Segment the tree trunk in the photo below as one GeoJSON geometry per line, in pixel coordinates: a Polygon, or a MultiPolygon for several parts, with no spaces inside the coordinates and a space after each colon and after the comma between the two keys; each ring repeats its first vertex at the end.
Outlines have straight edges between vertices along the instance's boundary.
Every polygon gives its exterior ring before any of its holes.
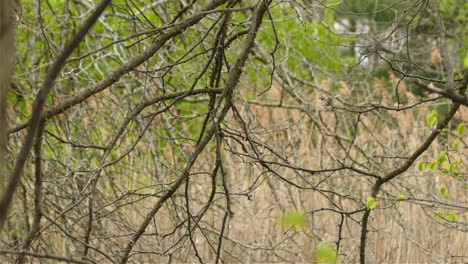
{"type": "Polygon", "coordinates": [[[0,172],[1,182],[6,182],[6,168],[5,164],[7,133],[8,124],[7,123],[7,95],[10,84],[10,80],[13,68],[14,52],[14,31],[12,11],[12,4],[10,0],[0,0],[0,78],[0,172]]]}

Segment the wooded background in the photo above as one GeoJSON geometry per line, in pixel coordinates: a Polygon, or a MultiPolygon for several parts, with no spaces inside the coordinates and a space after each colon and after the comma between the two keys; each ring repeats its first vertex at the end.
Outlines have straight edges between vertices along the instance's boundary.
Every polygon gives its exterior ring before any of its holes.
{"type": "Polygon", "coordinates": [[[0,263],[268,263],[468,263],[468,137],[465,131],[468,121],[468,2],[461,0],[382,0],[376,1],[282,0],[154,0],[73,0],[15,1],[1,0],[0,7],[0,171],[3,180],[0,201],[0,263]]]}

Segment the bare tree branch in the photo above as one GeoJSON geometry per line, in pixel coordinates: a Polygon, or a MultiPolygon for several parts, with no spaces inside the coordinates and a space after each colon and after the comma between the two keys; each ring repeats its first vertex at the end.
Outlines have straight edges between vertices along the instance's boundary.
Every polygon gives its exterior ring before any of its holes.
{"type": "Polygon", "coordinates": [[[0,229],[2,228],[13,196],[18,185],[19,184],[24,164],[32,147],[36,133],[41,122],[41,114],[48,95],[54,86],[57,77],[64,63],[85,36],[90,29],[98,19],[111,0],[103,0],[84,24],[78,33],[74,37],[64,48],[62,52],[50,69],[47,75],[42,88],[37,95],[33,107],[29,125],[29,129],[23,141],[23,144],[17,157],[13,172],[9,180],[8,185],[1,197],[0,204],[0,229]]]}
{"type": "Polygon", "coordinates": [[[27,251],[20,251],[4,250],[0,250],[0,254],[7,255],[24,255],[29,256],[40,259],[46,259],[63,262],[68,263],[85,264],[96,263],[98,263],[90,260],[82,260],[71,258],[66,257],[47,254],[43,254],[27,251]]]}
{"type": "Polygon", "coordinates": [[[261,24],[263,16],[267,10],[271,1],[263,0],[258,2],[256,10],[252,20],[247,38],[244,43],[241,54],[240,54],[230,72],[225,85],[221,98],[225,98],[225,104],[221,111],[214,118],[214,123],[207,131],[204,137],[199,143],[196,148],[192,153],[181,175],[165,194],[161,197],[146,216],[144,221],[132,237],[132,238],[127,245],[121,259],[120,263],[124,264],[128,261],[131,251],[138,240],[145,231],[152,218],[153,218],[163,205],[177,190],[186,180],[189,177],[191,169],[199,155],[204,149],[215,133],[218,123],[222,121],[230,109],[232,104],[232,94],[241,75],[243,67],[254,45],[258,30],[261,24]]]}

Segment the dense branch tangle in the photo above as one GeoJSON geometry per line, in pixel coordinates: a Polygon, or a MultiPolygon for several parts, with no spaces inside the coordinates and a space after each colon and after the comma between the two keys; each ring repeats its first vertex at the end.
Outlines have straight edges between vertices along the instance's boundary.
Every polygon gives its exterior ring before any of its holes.
{"type": "MultiPolygon", "coordinates": [[[[219,125],[232,106],[232,95],[241,74],[243,66],[254,44],[256,34],[264,15],[270,3],[266,1],[260,1],[251,7],[235,9],[236,1],[213,1],[201,10],[197,10],[188,18],[179,22],[178,18],[182,17],[186,11],[191,9],[192,3],[180,11],[165,29],[159,29],[160,33],[155,39],[154,43],[143,53],[112,72],[105,79],[90,87],[68,96],[57,105],[47,110],[40,118],[34,117],[30,121],[17,125],[10,129],[10,133],[14,133],[36,122],[44,122],[88,99],[95,94],[109,88],[112,84],[117,82],[123,75],[137,69],[138,66],[146,62],[168,42],[173,39],[179,34],[202,19],[213,14],[218,16],[212,26],[195,46],[169,66],[165,66],[163,77],[171,74],[171,69],[175,67],[196,48],[206,43],[212,29],[222,24],[215,39],[213,48],[207,52],[212,54],[203,71],[196,77],[188,90],[167,95],[170,85],[162,84],[163,96],[155,96],[156,99],[142,98],[143,102],[128,116],[111,140],[104,148],[104,153],[100,159],[100,165],[95,169],[87,169],[91,176],[78,188],[78,196],[73,198],[79,201],[67,206],[76,207],[88,196],[88,214],[87,231],[83,242],[84,248],[84,256],[88,255],[90,239],[94,218],[94,205],[93,201],[97,195],[98,178],[101,174],[103,169],[116,163],[132,152],[156,117],[167,112],[179,102],[185,101],[188,96],[205,93],[211,95],[211,108],[208,116],[213,115],[213,120],[204,123],[212,123],[205,133],[200,134],[201,141],[197,145],[180,177],[159,200],[152,209],[139,229],[128,243],[120,262],[125,263],[134,245],[145,230],[151,220],[167,199],[171,198],[180,185],[186,180],[195,161],[215,133],[220,133],[219,125]],[[230,12],[249,11],[254,11],[250,27],[245,43],[241,47],[240,56],[232,67],[224,62],[224,45],[229,45],[235,38],[229,40],[228,19],[230,12]],[[157,103],[162,109],[139,118],[147,121],[145,127],[141,132],[128,151],[110,163],[105,163],[118,141],[122,138],[130,123],[138,120],[134,119],[146,108],[157,103]],[[217,59],[216,71],[213,71],[211,84],[209,89],[195,89],[215,58],[217,59]],[[222,69],[228,69],[229,73],[226,79],[222,77],[222,69]],[[216,10],[215,8],[227,2],[227,8],[216,10]],[[166,100],[174,99],[166,106],[166,100]],[[215,87],[225,86],[222,90],[215,87]],[[216,98],[217,93],[221,93],[220,97],[216,98]]],[[[177,137],[177,135],[172,135],[173,131],[169,131],[169,137],[177,137]]],[[[237,38],[243,35],[233,35],[237,38]]],[[[66,211],[72,209],[67,207],[66,211]]],[[[220,252],[217,253],[219,259],[220,252]]]]}
{"type": "Polygon", "coordinates": [[[432,14],[440,33],[428,36],[442,54],[437,65],[426,62],[424,51],[411,53],[412,41],[421,37],[418,29],[430,10],[427,1],[392,1],[361,11],[320,1],[217,0],[213,1],[113,1],[86,35],[78,34],[88,11],[95,8],[93,1],[75,1],[45,4],[40,1],[20,7],[17,68],[12,80],[9,101],[9,165],[11,170],[19,147],[26,149],[19,156],[26,164],[5,224],[0,260],[53,259],[72,263],[253,262],[309,262],[317,257],[314,251],[321,242],[326,242],[339,253],[342,262],[381,262],[452,261],[453,255],[464,261],[463,246],[431,248],[437,239],[427,243],[414,235],[441,228],[451,240],[459,240],[466,229],[467,205],[463,203],[467,152],[460,146],[467,146],[466,136],[456,131],[456,127],[466,121],[466,86],[468,75],[463,75],[454,61],[448,63],[443,60],[456,57],[457,43],[443,26],[443,17],[432,14]],[[51,81],[57,83],[46,99],[43,111],[28,112],[35,93],[52,88],[51,81]],[[306,219],[303,227],[282,223],[281,216],[300,211],[306,219]],[[419,170],[414,165],[421,161],[429,163],[443,152],[445,161],[434,165],[438,168],[419,170]],[[62,55],[67,42],[57,32],[68,38],[82,37],[72,54],[62,55]],[[431,126],[426,124],[426,117],[432,115],[436,120],[431,126]],[[29,129],[29,144],[20,140],[29,129]],[[365,202],[370,198],[377,202],[376,209],[365,202]],[[26,159],[33,142],[32,159],[26,159]]]}

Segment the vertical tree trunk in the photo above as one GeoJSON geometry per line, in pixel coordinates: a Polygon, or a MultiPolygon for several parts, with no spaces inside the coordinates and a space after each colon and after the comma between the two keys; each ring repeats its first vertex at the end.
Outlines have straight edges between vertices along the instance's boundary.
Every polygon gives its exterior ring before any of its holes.
{"type": "Polygon", "coordinates": [[[10,84],[11,73],[13,69],[14,53],[14,32],[12,8],[12,4],[10,0],[0,0],[0,176],[1,182],[6,182],[6,168],[5,164],[7,133],[7,127],[8,129],[6,113],[7,115],[7,95],[10,84]]]}

